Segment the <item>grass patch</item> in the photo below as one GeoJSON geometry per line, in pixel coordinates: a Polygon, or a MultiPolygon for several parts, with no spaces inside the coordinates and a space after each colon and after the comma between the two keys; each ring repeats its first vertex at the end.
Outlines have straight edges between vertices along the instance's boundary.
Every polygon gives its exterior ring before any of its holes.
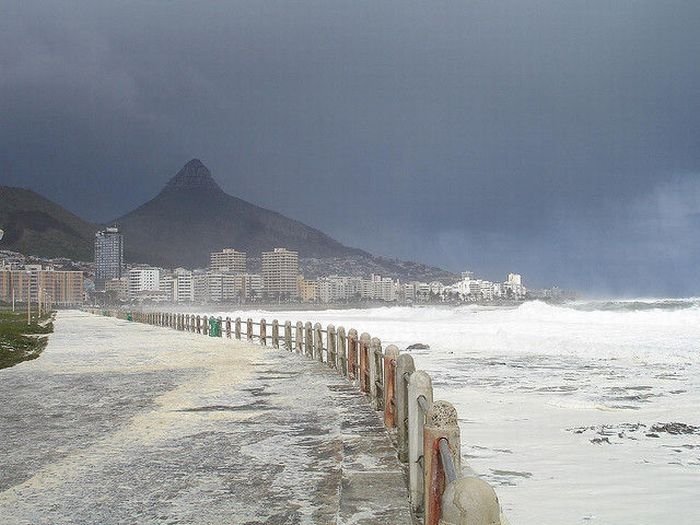
{"type": "Polygon", "coordinates": [[[0,308],[0,369],[13,366],[21,362],[38,358],[48,342],[48,338],[45,334],[53,333],[53,326],[54,312],[44,315],[40,318],[32,317],[32,322],[28,326],[26,313],[19,311],[13,312],[9,309],[0,308]]]}

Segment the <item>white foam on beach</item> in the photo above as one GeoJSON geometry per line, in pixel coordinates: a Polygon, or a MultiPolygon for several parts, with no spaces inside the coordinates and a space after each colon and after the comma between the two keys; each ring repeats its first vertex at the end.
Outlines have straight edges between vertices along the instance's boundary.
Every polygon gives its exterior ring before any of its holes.
{"type": "Polygon", "coordinates": [[[319,322],[364,331],[403,348],[415,342],[428,343],[432,349],[413,352],[417,367],[428,371],[433,378],[437,397],[456,404],[461,420],[463,455],[470,466],[495,486],[511,523],[525,525],[599,524],[632,525],[659,523],[690,524],[700,523],[700,505],[694,500],[700,478],[700,436],[651,432],[652,424],[676,422],[700,426],[700,310],[697,301],[649,301],[562,306],[533,302],[509,309],[476,306],[393,308],[292,312],[244,311],[215,313],[224,316],[319,322]]]}

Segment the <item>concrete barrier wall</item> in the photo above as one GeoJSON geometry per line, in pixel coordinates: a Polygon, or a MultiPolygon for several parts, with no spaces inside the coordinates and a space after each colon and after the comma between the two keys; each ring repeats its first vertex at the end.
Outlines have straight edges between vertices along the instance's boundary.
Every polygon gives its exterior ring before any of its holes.
{"type": "Polygon", "coordinates": [[[373,408],[382,414],[385,426],[395,440],[400,461],[407,464],[411,508],[416,515],[423,518],[424,525],[506,525],[495,490],[486,482],[474,476],[464,476],[461,467],[460,434],[457,411],[449,401],[433,400],[432,380],[427,373],[416,369],[412,356],[392,344],[383,349],[381,340],[364,332],[359,337],[357,329],[331,325],[324,329],[319,323],[285,321],[280,336],[280,322],[275,318],[270,324],[264,318],[258,321],[248,318],[244,324],[239,317],[234,320],[196,315],[155,312],[129,312],[121,310],[88,309],[91,313],[119,318],[208,336],[234,339],[300,354],[325,364],[357,386],[373,408]]]}

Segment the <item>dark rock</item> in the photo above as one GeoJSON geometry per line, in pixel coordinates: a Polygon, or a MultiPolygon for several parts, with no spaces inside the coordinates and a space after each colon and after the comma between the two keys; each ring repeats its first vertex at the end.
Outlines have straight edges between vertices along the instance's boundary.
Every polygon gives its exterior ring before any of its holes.
{"type": "Polygon", "coordinates": [[[421,343],[416,343],[407,347],[406,350],[426,350],[430,349],[430,345],[421,343]]]}

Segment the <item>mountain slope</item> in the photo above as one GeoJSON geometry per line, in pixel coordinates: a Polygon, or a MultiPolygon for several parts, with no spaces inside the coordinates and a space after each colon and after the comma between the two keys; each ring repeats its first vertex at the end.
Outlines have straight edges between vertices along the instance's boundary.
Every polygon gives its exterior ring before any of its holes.
{"type": "Polygon", "coordinates": [[[140,253],[146,262],[166,266],[202,267],[207,265],[209,253],[229,246],[247,252],[252,256],[277,247],[284,247],[299,251],[301,256],[317,258],[354,256],[370,256],[366,252],[346,247],[318,230],[274,212],[254,205],[225,193],[214,180],[209,171],[197,158],[185,165],[155,198],[128,214],[115,220],[124,234],[128,261],[133,261],[132,253],[140,253]]]}
{"type": "Polygon", "coordinates": [[[0,228],[6,232],[0,244],[0,248],[43,257],[65,257],[75,260],[88,261],[93,259],[94,235],[98,228],[76,216],[59,205],[30,190],[14,187],[0,186],[0,228]]]}

